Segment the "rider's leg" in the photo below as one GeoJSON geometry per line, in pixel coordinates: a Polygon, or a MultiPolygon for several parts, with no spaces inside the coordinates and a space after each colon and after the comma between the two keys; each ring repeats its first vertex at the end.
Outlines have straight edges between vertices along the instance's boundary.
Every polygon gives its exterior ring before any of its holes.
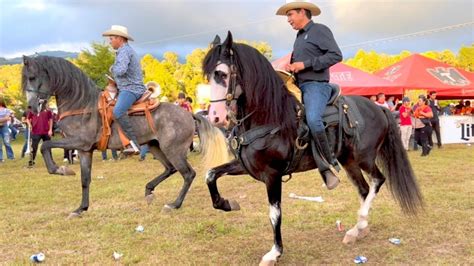
{"type": "Polygon", "coordinates": [[[118,122],[121,128],[124,133],[130,140],[130,145],[126,146],[124,150],[124,154],[138,154],[140,151],[139,144],[136,137],[133,127],[131,125],[130,120],[127,113],[128,109],[132,106],[132,104],[140,97],[134,93],[127,91],[121,91],[119,94],[116,105],[115,106],[113,112],[115,120],[118,122]]]}
{"type": "Polygon", "coordinates": [[[325,129],[322,118],[332,89],[328,83],[316,82],[309,82],[301,85],[301,89],[303,93],[305,111],[307,122],[311,132],[316,149],[313,149],[313,154],[318,153],[323,156],[325,160],[320,160],[317,155],[315,157],[318,169],[328,189],[333,189],[338,185],[339,179],[336,172],[331,170],[330,166],[334,161],[332,153],[326,135],[325,129]]]}

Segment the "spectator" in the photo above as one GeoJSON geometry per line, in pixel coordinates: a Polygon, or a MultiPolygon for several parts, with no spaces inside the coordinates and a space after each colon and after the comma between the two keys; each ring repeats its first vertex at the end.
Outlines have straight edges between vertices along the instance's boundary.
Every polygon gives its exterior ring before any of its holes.
{"type": "Polygon", "coordinates": [[[199,107],[196,111],[195,114],[200,115],[206,118],[208,117],[208,108],[206,106],[206,102],[204,100],[200,100],[199,103],[199,107]]]}
{"type": "MultiPolygon", "coordinates": [[[[109,159],[114,161],[118,160],[118,156],[117,151],[116,149],[111,149],[111,151],[112,159],[109,159]]],[[[103,150],[105,151],[102,151],[101,155],[102,157],[102,161],[107,161],[108,157],[107,156],[107,150],[103,150]]]]}
{"type": "Polygon", "coordinates": [[[377,101],[376,99],[375,104],[380,105],[378,106],[384,107],[390,110],[390,108],[388,104],[385,99],[385,94],[383,93],[379,93],[377,96],[377,101]]]}
{"type": "Polygon", "coordinates": [[[468,100],[466,100],[464,106],[461,111],[461,115],[472,115],[473,113],[473,108],[471,106],[471,102],[468,100]]]}
{"type": "MultiPolygon", "coordinates": [[[[432,111],[433,115],[433,116],[430,120],[432,129],[434,130],[436,135],[437,143],[438,148],[442,148],[441,136],[440,134],[439,115],[439,111],[441,110],[438,104],[438,100],[436,99],[436,95],[437,96],[435,91],[431,91],[429,94],[429,105],[432,111]]],[[[435,146],[433,145],[432,134],[428,135],[429,144],[431,147],[435,146]]]]}
{"type": "Polygon", "coordinates": [[[149,151],[149,147],[148,144],[143,144],[142,146],[141,144],[141,149],[139,161],[144,161],[146,157],[146,153],[150,152],[149,151]]]}
{"type": "Polygon", "coordinates": [[[18,131],[15,127],[15,118],[14,113],[15,112],[11,111],[10,118],[9,127],[11,136],[11,140],[16,140],[16,138],[18,131]]]}
{"type": "Polygon", "coordinates": [[[418,107],[414,110],[415,124],[415,140],[418,145],[422,146],[422,152],[421,156],[428,156],[431,149],[428,138],[432,132],[431,127],[430,120],[433,116],[433,113],[430,107],[429,107],[427,98],[423,95],[420,95],[418,101],[418,107]]]}
{"type": "Polygon", "coordinates": [[[38,147],[40,140],[46,141],[50,140],[53,133],[53,114],[49,109],[45,107],[44,110],[40,111],[37,115],[32,113],[33,112],[28,113],[27,120],[30,128],[31,128],[32,150],[31,157],[27,167],[31,167],[30,168],[34,166],[38,147]]]}
{"type": "MultiPolygon", "coordinates": [[[[31,112],[31,106],[29,106],[28,105],[27,110],[24,111],[21,118],[22,119],[21,122],[25,125],[24,138],[24,144],[21,153],[21,158],[24,158],[26,152],[29,144],[30,139],[30,133],[31,129],[29,126],[27,121],[28,113],[31,112]]],[[[30,151],[31,153],[31,150],[30,151]]]]}
{"type": "Polygon", "coordinates": [[[370,100],[375,103],[377,100],[377,96],[373,95],[371,97],[370,95],[370,100]]]}
{"type": "Polygon", "coordinates": [[[412,112],[410,104],[410,100],[407,96],[402,99],[402,105],[399,110],[400,122],[400,129],[402,142],[405,149],[407,152],[409,149],[409,142],[412,131],[412,129],[411,112],[412,112]]]}
{"type": "Polygon", "coordinates": [[[192,110],[189,104],[189,103],[186,102],[186,97],[184,93],[182,92],[181,91],[178,95],[178,98],[176,104],[181,107],[185,110],[191,112],[192,112],[192,110]]]}
{"type": "Polygon", "coordinates": [[[186,103],[188,104],[190,108],[190,112],[193,113],[194,113],[193,110],[192,105],[193,101],[191,97],[188,96],[184,99],[186,99],[186,103]]]}
{"type": "MultiPolygon", "coordinates": [[[[11,135],[10,129],[9,127],[11,119],[11,113],[12,113],[8,108],[7,110],[6,105],[3,99],[0,99],[0,137],[3,141],[4,146],[5,145],[7,157],[8,159],[13,160],[14,158],[14,154],[11,145],[10,141],[11,135]]],[[[0,162],[3,162],[3,146],[0,142],[0,162]]]]}

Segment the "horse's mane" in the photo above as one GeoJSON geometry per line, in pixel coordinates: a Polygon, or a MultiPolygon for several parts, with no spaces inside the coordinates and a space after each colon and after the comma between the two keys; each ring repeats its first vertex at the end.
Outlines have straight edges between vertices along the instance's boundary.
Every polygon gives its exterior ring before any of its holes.
{"type": "MultiPolygon", "coordinates": [[[[247,113],[255,110],[255,112],[249,119],[263,125],[268,124],[281,125],[282,136],[292,138],[296,137],[296,122],[297,110],[296,98],[287,89],[285,84],[275,71],[268,60],[257,50],[249,45],[234,43],[232,48],[234,51],[238,75],[238,82],[242,87],[243,93],[245,97],[245,101],[237,101],[241,104],[243,102],[245,106],[239,106],[239,110],[244,107],[247,113]]],[[[203,62],[203,70],[205,75],[208,76],[213,72],[220,59],[220,52],[221,46],[219,45],[211,49],[206,56],[203,62]]]]}
{"type": "MultiPolygon", "coordinates": [[[[93,114],[97,112],[97,108],[98,94],[99,90],[95,83],[84,73],[77,67],[70,62],[62,58],[46,56],[40,56],[36,57],[33,57],[30,63],[35,64],[39,71],[43,70],[48,74],[51,90],[51,94],[56,96],[58,107],[58,109],[62,111],[86,109],[91,110],[93,114]]],[[[25,84],[27,80],[26,73],[26,68],[23,68],[22,80],[23,88],[26,88],[25,84]]]]}

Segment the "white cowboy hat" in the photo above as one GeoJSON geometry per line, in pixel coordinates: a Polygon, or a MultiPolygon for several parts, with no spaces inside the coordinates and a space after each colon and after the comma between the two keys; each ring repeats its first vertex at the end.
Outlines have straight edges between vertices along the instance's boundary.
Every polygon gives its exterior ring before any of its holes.
{"type": "Polygon", "coordinates": [[[308,0],[287,0],[286,3],[277,10],[276,15],[279,15],[286,16],[288,11],[296,9],[300,9],[300,8],[309,10],[311,12],[312,16],[318,16],[321,12],[320,8],[308,0]]]}
{"type": "Polygon", "coordinates": [[[134,40],[128,33],[128,29],[126,27],[118,25],[112,25],[110,30],[105,31],[105,32],[101,35],[105,37],[108,36],[120,36],[125,38],[131,41],[135,41],[134,40]]]}

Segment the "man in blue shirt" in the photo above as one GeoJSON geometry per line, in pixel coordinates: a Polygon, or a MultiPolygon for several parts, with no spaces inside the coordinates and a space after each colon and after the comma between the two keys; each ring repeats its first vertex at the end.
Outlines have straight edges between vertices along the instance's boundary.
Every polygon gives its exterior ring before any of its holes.
{"type": "Polygon", "coordinates": [[[143,76],[139,58],[135,52],[128,43],[129,40],[133,42],[133,38],[129,35],[126,27],[117,25],[113,25],[110,30],[106,31],[101,35],[108,37],[112,48],[116,50],[116,56],[114,64],[112,65],[110,69],[119,90],[118,99],[113,111],[114,117],[119,124],[124,133],[130,141],[130,145],[126,146],[123,152],[125,154],[140,154],[140,147],[135,134],[133,127],[131,126],[127,111],[132,105],[136,101],[142,96],[146,89],[143,83],[143,76]]]}
{"type": "Polygon", "coordinates": [[[294,45],[291,59],[291,63],[287,65],[285,70],[294,73],[303,96],[303,100],[305,107],[306,119],[314,141],[318,148],[318,152],[323,156],[326,162],[315,158],[320,173],[328,189],[333,189],[338,185],[339,179],[336,172],[330,167],[337,165],[337,163],[330,148],[323,123],[322,116],[329,100],[332,89],[329,83],[329,68],[342,60],[342,54],[336,42],[330,29],[326,25],[312,22],[311,17],[319,15],[321,12],[317,6],[307,1],[303,1],[295,0],[284,5],[277,10],[277,15],[286,16],[288,22],[294,30],[298,31],[294,45]]]}

